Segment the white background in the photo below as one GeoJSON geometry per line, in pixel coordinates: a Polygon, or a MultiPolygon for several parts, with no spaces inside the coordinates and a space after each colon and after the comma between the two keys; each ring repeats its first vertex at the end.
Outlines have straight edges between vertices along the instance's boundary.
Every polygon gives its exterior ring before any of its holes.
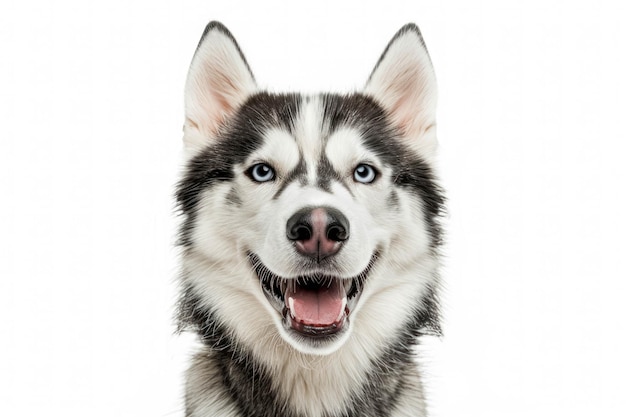
{"type": "Polygon", "coordinates": [[[429,341],[422,351],[433,417],[584,416],[625,416],[626,220],[625,181],[626,3],[618,1],[378,1],[237,2],[225,1],[118,1],[2,2],[0,17],[0,416],[182,416],[182,375],[193,338],[173,335],[176,265],[173,189],[181,164],[182,91],[188,65],[206,22],[220,19],[235,34],[260,84],[275,90],[350,90],[361,87],[390,37],[407,21],[419,24],[434,61],[440,87],[439,126],[441,173],[449,197],[448,244],[446,250],[444,339],[429,341]]]}

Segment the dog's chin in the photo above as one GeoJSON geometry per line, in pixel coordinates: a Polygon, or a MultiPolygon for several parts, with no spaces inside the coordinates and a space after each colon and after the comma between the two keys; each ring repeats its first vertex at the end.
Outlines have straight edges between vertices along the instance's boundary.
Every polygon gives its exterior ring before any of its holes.
{"type": "Polygon", "coordinates": [[[288,278],[279,276],[268,269],[257,255],[249,252],[248,256],[251,265],[258,279],[265,298],[275,313],[274,318],[280,334],[292,347],[305,354],[326,355],[334,352],[345,343],[351,333],[351,315],[357,306],[369,273],[377,257],[374,253],[366,268],[355,276],[346,278],[322,272],[318,272],[288,278]]]}

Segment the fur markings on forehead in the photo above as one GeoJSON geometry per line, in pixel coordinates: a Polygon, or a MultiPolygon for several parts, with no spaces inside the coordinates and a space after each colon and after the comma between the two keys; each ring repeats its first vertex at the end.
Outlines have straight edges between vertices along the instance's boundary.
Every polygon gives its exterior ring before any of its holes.
{"type": "Polygon", "coordinates": [[[264,143],[258,153],[253,156],[269,163],[281,173],[285,175],[295,169],[300,160],[300,154],[296,143],[291,133],[281,128],[271,128],[263,133],[263,141],[264,143]]]}
{"type": "Polygon", "coordinates": [[[371,152],[368,152],[362,143],[362,137],[360,132],[355,128],[344,126],[335,131],[329,137],[325,149],[325,155],[336,170],[340,171],[352,168],[361,161],[373,159],[371,152]]]}
{"type": "Polygon", "coordinates": [[[323,107],[319,97],[315,96],[303,97],[299,116],[294,125],[294,133],[303,158],[307,167],[307,175],[310,181],[314,183],[316,176],[317,166],[322,150],[323,139],[325,135],[325,130],[323,117],[324,113],[323,107]]]}

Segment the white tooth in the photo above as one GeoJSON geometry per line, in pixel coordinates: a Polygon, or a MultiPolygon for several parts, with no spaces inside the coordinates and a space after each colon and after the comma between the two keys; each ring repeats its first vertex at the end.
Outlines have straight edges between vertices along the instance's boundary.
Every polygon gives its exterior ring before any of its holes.
{"type": "Polygon", "coordinates": [[[289,297],[288,300],[290,314],[292,318],[295,318],[294,311],[294,301],[293,297],[289,297]]]}

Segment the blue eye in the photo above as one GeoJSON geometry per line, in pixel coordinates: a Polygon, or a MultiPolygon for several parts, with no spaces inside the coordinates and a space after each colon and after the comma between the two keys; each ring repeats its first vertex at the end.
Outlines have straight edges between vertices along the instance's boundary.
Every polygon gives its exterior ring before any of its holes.
{"type": "Polygon", "coordinates": [[[265,182],[272,181],[275,177],[275,172],[273,168],[267,164],[263,163],[259,163],[252,166],[248,171],[248,175],[253,181],[258,182],[265,182]]]}
{"type": "Polygon", "coordinates": [[[372,183],[376,179],[377,173],[375,169],[372,166],[364,164],[359,164],[354,171],[353,176],[354,180],[361,183],[367,184],[372,183]]]}

